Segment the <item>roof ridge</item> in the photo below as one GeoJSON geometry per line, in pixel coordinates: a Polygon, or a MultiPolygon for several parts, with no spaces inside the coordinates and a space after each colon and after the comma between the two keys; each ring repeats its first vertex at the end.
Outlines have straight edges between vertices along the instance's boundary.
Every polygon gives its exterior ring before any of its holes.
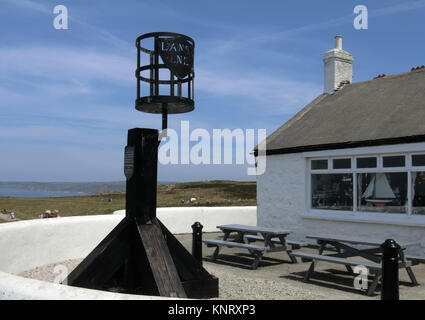
{"type": "Polygon", "coordinates": [[[375,78],[357,82],[353,82],[349,84],[357,85],[355,84],[361,84],[374,81],[376,80],[389,79],[393,79],[402,76],[406,76],[422,72],[425,72],[425,65],[424,68],[420,67],[416,68],[412,68],[412,70],[411,71],[395,74],[389,75],[383,74],[379,75],[376,77],[375,78]]]}

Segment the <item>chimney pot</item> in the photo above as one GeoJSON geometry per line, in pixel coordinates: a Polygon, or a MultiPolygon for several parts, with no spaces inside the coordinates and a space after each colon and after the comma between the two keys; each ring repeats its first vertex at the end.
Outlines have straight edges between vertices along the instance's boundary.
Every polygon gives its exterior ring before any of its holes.
{"type": "Polygon", "coordinates": [[[340,35],[336,35],[338,36],[335,36],[335,49],[342,50],[342,38],[344,38],[340,35]]]}

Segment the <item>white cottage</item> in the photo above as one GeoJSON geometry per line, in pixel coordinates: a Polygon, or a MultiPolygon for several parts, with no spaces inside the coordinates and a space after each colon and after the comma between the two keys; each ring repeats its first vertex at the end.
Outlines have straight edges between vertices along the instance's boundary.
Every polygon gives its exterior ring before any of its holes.
{"type": "Polygon", "coordinates": [[[342,37],[337,35],[335,48],[327,52],[323,57],[325,69],[324,93],[316,98],[266,139],[267,155],[266,170],[264,174],[257,177],[258,224],[262,226],[277,226],[294,230],[296,237],[302,239],[306,234],[321,233],[378,238],[392,237],[401,241],[422,241],[422,246],[416,250],[425,253],[425,67],[415,68],[408,72],[390,76],[381,75],[369,81],[352,83],[352,70],[353,56],[342,49],[342,37]]]}

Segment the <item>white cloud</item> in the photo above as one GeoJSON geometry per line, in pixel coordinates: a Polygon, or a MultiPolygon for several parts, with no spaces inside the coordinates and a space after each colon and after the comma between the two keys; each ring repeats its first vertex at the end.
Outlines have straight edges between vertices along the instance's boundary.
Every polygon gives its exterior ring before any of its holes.
{"type": "Polygon", "coordinates": [[[386,7],[372,10],[369,11],[369,16],[382,16],[394,14],[402,12],[405,12],[423,8],[425,7],[425,0],[420,0],[418,1],[412,1],[403,3],[393,6],[386,7]]]}
{"type": "MultiPolygon", "coordinates": [[[[309,33],[310,32],[346,24],[352,24],[353,18],[353,14],[348,14],[344,16],[320,22],[314,23],[278,32],[270,33],[265,33],[255,36],[243,36],[238,39],[224,40],[215,42],[211,52],[221,55],[231,54],[231,52],[243,50],[249,47],[258,46],[258,47],[263,46],[267,43],[272,43],[296,40],[298,36],[309,33]]],[[[412,1],[392,6],[374,9],[369,10],[369,17],[376,17],[385,16],[420,9],[425,7],[425,0],[420,0],[418,1],[412,1]]]]}
{"type": "Polygon", "coordinates": [[[51,10],[45,5],[34,1],[28,0],[18,0],[20,1],[12,0],[3,0],[3,1],[8,3],[19,7],[36,11],[41,12],[46,14],[54,12],[52,8],[51,10]]]}
{"type": "MultiPolygon", "coordinates": [[[[127,57],[89,50],[70,48],[36,47],[28,48],[0,48],[0,70],[3,86],[0,90],[1,96],[7,96],[5,85],[14,79],[18,81],[24,76],[27,81],[24,85],[29,85],[37,89],[33,96],[41,95],[47,101],[66,95],[79,96],[77,95],[95,94],[108,89],[101,84],[107,84],[122,87],[134,87],[136,82],[134,76],[135,60],[127,57]],[[25,65],[21,61],[26,61],[25,65]]],[[[295,81],[273,76],[260,76],[253,74],[228,71],[219,74],[211,68],[197,70],[195,86],[199,90],[219,96],[234,97],[247,97],[261,104],[262,111],[269,112],[290,113],[297,110],[320,92],[319,87],[313,83],[295,81]]],[[[16,89],[10,93],[18,96],[16,89]]]]}
{"type": "Polygon", "coordinates": [[[23,75],[29,76],[40,77],[51,80],[72,82],[76,83],[82,79],[112,81],[126,85],[135,84],[134,74],[135,64],[134,60],[127,57],[104,53],[99,51],[77,49],[75,48],[40,47],[14,48],[0,48],[0,49],[0,69],[4,78],[12,76],[19,77],[23,75]]]}
{"type": "MultiPolygon", "coordinates": [[[[76,18],[72,15],[68,13],[68,19],[70,24],[75,23],[85,29],[89,32],[94,36],[107,43],[123,50],[123,48],[128,49],[132,48],[128,42],[121,39],[117,37],[112,33],[103,28],[98,27],[88,23],[80,20],[76,18]]],[[[50,7],[41,3],[30,0],[2,0],[10,4],[18,7],[35,11],[48,15],[53,15],[53,9],[55,6],[50,7]]],[[[66,4],[67,8],[70,5],[66,4]]]]}
{"type": "Polygon", "coordinates": [[[315,97],[321,93],[321,89],[316,84],[307,82],[288,80],[271,76],[259,76],[254,74],[244,73],[217,73],[207,70],[202,69],[197,71],[196,86],[197,90],[205,91],[216,95],[225,96],[243,97],[251,99],[258,105],[258,111],[269,114],[277,113],[281,114],[286,113],[292,113],[298,110],[315,97]]]}

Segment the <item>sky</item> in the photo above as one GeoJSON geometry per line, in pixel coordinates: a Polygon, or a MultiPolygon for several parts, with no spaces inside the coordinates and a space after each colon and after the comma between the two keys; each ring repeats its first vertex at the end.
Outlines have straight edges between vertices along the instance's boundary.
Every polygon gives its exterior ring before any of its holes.
{"type": "MultiPolygon", "coordinates": [[[[136,63],[135,38],[144,33],[162,31],[182,33],[195,39],[195,111],[168,117],[169,127],[180,133],[181,121],[189,121],[190,130],[201,128],[212,134],[214,129],[266,130],[270,134],[288,120],[311,100],[323,92],[323,54],[334,46],[334,35],[343,35],[343,48],[354,56],[354,82],[369,80],[383,72],[387,75],[409,71],[413,67],[425,64],[425,45],[424,36],[425,0],[387,1],[282,1],[218,0],[214,1],[170,0],[72,1],[0,0],[0,181],[109,181],[124,180],[123,161],[128,129],[140,127],[161,129],[161,116],[135,111],[136,80],[134,74],[136,63]],[[356,15],[353,8],[364,4],[368,10],[368,29],[357,30],[353,24],[356,15]],[[68,29],[55,29],[53,22],[57,15],[53,12],[56,5],[65,5],[68,11],[68,29]]],[[[255,180],[255,176],[247,175],[248,160],[243,164],[159,164],[158,179],[162,181],[191,181],[221,179],[255,180]]]]}

